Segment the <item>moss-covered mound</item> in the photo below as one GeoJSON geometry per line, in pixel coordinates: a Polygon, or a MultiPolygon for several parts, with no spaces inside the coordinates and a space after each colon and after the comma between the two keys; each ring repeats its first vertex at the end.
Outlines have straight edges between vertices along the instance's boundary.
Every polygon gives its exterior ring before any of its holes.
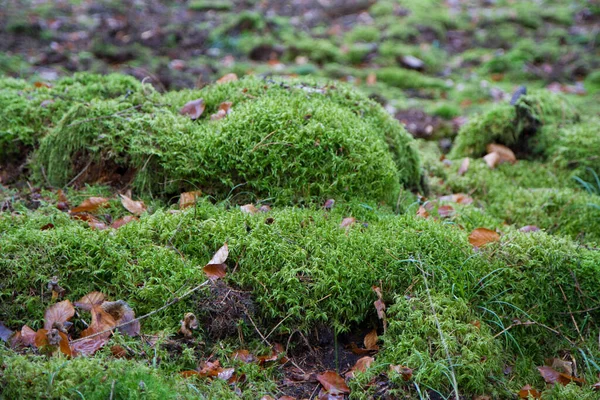
{"type": "Polygon", "coordinates": [[[342,84],[328,85],[290,81],[277,82],[248,78],[240,81],[211,86],[199,91],[172,92],[162,96],[156,93],[140,91],[117,99],[99,99],[72,107],[56,127],[42,141],[34,157],[39,179],[47,179],[51,184],[61,186],[75,178],[77,182],[113,181],[131,181],[138,191],[157,193],[177,193],[186,189],[200,189],[222,199],[235,191],[246,197],[297,202],[335,196],[347,198],[361,197],[390,202],[394,201],[402,187],[418,187],[421,175],[418,156],[409,135],[379,105],[342,84]],[[203,98],[206,106],[203,117],[196,121],[178,111],[187,101],[203,98]],[[226,101],[233,102],[230,114],[221,120],[211,120],[210,116],[226,101]]]}
{"type": "Polygon", "coordinates": [[[481,156],[485,154],[487,143],[500,143],[515,149],[519,153],[530,153],[547,155],[547,149],[543,148],[544,140],[537,137],[541,127],[552,126],[557,128],[572,124],[579,121],[579,115],[577,111],[567,100],[564,96],[546,91],[536,91],[530,94],[520,97],[514,106],[507,104],[502,104],[495,106],[487,112],[473,118],[460,130],[451,153],[452,157],[469,156],[481,156]]]}

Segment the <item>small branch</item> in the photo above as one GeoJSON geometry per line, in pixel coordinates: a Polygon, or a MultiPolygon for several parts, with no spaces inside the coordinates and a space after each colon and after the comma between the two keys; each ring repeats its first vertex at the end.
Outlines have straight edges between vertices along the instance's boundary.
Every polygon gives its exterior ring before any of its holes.
{"type": "Polygon", "coordinates": [[[244,312],[244,313],[248,318],[255,329],[256,331],[264,342],[270,347],[272,347],[272,346],[269,341],[265,338],[256,325],[252,319],[249,314],[245,309],[244,312]]]}
{"type": "Polygon", "coordinates": [[[268,134],[257,144],[254,147],[251,151],[252,152],[254,151],[264,142],[275,133],[278,131],[276,130],[268,134]]]}
{"type": "Polygon", "coordinates": [[[69,181],[65,187],[68,187],[76,181],[91,165],[93,161],[93,158],[74,178],[69,181]]]}
{"type": "Polygon", "coordinates": [[[167,308],[200,289],[201,288],[209,284],[211,280],[206,280],[206,281],[185,293],[181,296],[173,299],[161,307],[149,313],[139,317],[100,332],[71,341],[70,343],[76,343],[85,340],[111,332],[116,329],[126,326],[135,322],[140,321],[149,317],[167,308]]]}
{"type": "Polygon", "coordinates": [[[559,285],[559,288],[563,296],[563,298],[567,307],[569,311],[569,314],[571,318],[577,332],[582,343],[586,343],[583,337],[576,321],[573,314],[567,298],[565,293],[561,285],[559,285]]]}

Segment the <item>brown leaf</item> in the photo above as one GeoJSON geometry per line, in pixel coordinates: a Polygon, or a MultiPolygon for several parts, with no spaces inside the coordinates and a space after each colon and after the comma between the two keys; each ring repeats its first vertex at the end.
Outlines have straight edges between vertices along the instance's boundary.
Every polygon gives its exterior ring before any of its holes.
{"type": "Polygon", "coordinates": [[[376,329],[374,329],[368,333],[365,337],[364,339],[364,343],[365,349],[370,350],[379,350],[379,346],[377,345],[378,337],[376,329]]]}
{"type": "Polygon", "coordinates": [[[223,380],[227,381],[232,378],[233,374],[234,374],[235,370],[234,368],[224,368],[226,369],[221,369],[217,374],[217,378],[223,380]]]}
{"type": "Polygon", "coordinates": [[[440,197],[439,200],[442,201],[449,201],[460,204],[467,205],[471,204],[473,202],[473,198],[463,193],[458,193],[456,194],[448,195],[440,197]]]}
{"type": "Polygon", "coordinates": [[[229,82],[237,81],[238,80],[238,76],[234,73],[228,73],[216,81],[217,84],[221,84],[229,82]]]}
{"type": "Polygon", "coordinates": [[[350,390],[343,378],[334,371],[327,371],[317,375],[317,379],[321,384],[326,391],[330,394],[349,394],[350,390]]]}
{"type": "MultiPolygon", "coordinates": [[[[94,305],[91,310],[92,319],[90,324],[87,329],[83,330],[81,333],[81,337],[86,337],[109,329],[113,329],[117,324],[114,318],[107,312],[103,309],[101,305],[94,305]]],[[[99,340],[108,338],[111,334],[110,330],[101,335],[95,336],[93,339],[99,340]]]]}
{"type": "Polygon", "coordinates": [[[372,354],[373,352],[372,350],[364,349],[365,348],[360,348],[353,342],[350,343],[350,348],[352,353],[357,355],[361,355],[372,354]]]}
{"type": "Polygon", "coordinates": [[[203,114],[205,107],[204,100],[202,98],[195,100],[193,100],[185,104],[180,110],[180,114],[189,116],[191,120],[195,120],[199,118],[203,114]]]}
{"type": "Polygon", "coordinates": [[[71,349],[74,356],[91,356],[101,348],[107,343],[108,339],[104,338],[99,339],[93,338],[89,338],[71,344],[71,349]]]}
{"type": "Polygon", "coordinates": [[[45,225],[39,228],[43,231],[53,229],[55,227],[54,224],[50,223],[49,223],[45,225]]]}
{"type": "Polygon", "coordinates": [[[565,386],[572,382],[574,382],[580,385],[586,382],[584,379],[575,377],[564,373],[559,372],[555,370],[551,367],[546,366],[536,367],[547,384],[553,384],[557,382],[565,386]]]}
{"type": "Polygon", "coordinates": [[[70,213],[90,212],[94,212],[99,208],[108,206],[109,202],[108,198],[98,197],[90,197],[82,202],[79,206],[74,208],[70,210],[70,213]]]}
{"type": "Polygon", "coordinates": [[[120,194],[121,202],[124,208],[126,209],[133,214],[138,216],[145,212],[147,208],[143,201],[139,200],[140,201],[135,201],[126,195],[120,194]]]}
{"type": "Polygon", "coordinates": [[[210,119],[213,121],[220,120],[224,118],[227,114],[226,112],[222,110],[218,110],[217,113],[211,115],[210,119]]]}
{"type": "Polygon", "coordinates": [[[370,72],[372,73],[369,73],[366,79],[366,83],[368,86],[372,86],[376,84],[377,80],[376,74],[374,72],[370,72]]]}
{"type": "Polygon", "coordinates": [[[35,346],[49,353],[53,353],[56,348],[59,348],[62,353],[68,356],[72,356],[72,352],[69,344],[68,337],[62,332],[57,329],[45,330],[47,329],[41,329],[36,332],[36,335],[34,341],[35,346]]]}
{"type": "Polygon", "coordinates": [[[114,221],[111,225],[111,228],[116,229],[118,229],[123,226],[133,221],[139,220],[138,219],[138,218],[134,216],[128,215],[114,221]]]}
{"type": "Polygon", "coordinates": [[[559,358],[554,358],[550,359],[546,359],[545,362],[547,366],[549,366],[559,372],[565,373],[565,374],[569,375],[573,375],[573,363],[570,361],[566,361],[559,358]]]}
{"type": "Polygon", "coordinates": [[[533,388],[529,385],[525,385],[518,393],[519,398],[523,399],[527,399],[531,397],[530,396],[534,398],[535,399],[541,399],[541,392],[540,392],[533,388]]]}
{"type": "Polygon", "coordinates": [[[209,279],[214,280],[222,278],[226,276],[226,271],[227,265],[225,264],[207,264],[207,265],[203,267],[203,270],[206,275],[209,279]]]}
{"type": "Polygon", "coordinates": [[[600,389],[600,382],[596,382],[598,383],[594,383],[592,386],[592,389],[595,391],[599,391],[600,389]]]}
{"type": "Polygon", "coordinates": [[[212,258],[207,264],[224,264],[226,261],[228,257],[229,253],[228,244],[224,242],[224,245],[216,252],[212,258]]]}
{"type": "Polygon", "coordinates": [[[349,229],[350,227],[351,226],[356,223],[356,218],[352,217],[345,217],[340,224],[340,228],[342,228],[349,229]]]}
{"type": "Polygon", "coordinates": [[[498,153],[494,152],[490,153],[483,157],[484,160],[488,166],[492,169],[494,169],[500,162],[500,156],[498,153]]]}
{"type": "Polygon", "coordinates": [[[232,359],[235,360],[239,360],[245,363],[250,363],[256,360],[256,358],[247,350],[236,350],[232,355],[232,359]]]}
{"type": "Polygon", "coordinates": [[[468,170],[470,165],[470,158],[466,157],[465,157],[462,162],[458,170],[458,175],[461,176],[465,174],[468,170]]]}
{"type": "Polygon", "coordinates": [[[253,215],[257,213],[258,211],[258,209],[252,204],[245,204],[247,205],[240,206],[240,210],[245,213],[247,213],[253,215]]]}
{"type": "Polygon", "coordinates": [[[35,344],[36,331],[26,325],[24,325],[21,330],[21,341],[23,345],[28,346],[34,346],[35,344]]]}
{"type": "Polygon", "coordinates": [[[60,302],[53,305],[47,309],[44,315],[44,329],[49,330],[53,328],[62,327],[64,323],[74,316],[75,310],[72,303],[68,299],[60,302]]]}
{"type": "Polygon", "coordinates": [[[378,317],[380,319],[385,320],[386,318],[385,312],[386,306],[384,302],[380,299],[376,301],[375,300],[374,304],[377,311],[378,317]]]}
{"type": "Polygon", "coordinates": [[[127,358],[127,351],[122,346],[118,345],[113,345],[115,346],[111,346],[110,350],[112,354],[115,358],[127,358]]]}
{"type": "MultiPolygon", "coordinates": [[[[278,343],[274,343],[273,346],[272,350],[270,355],[262,356],[258,356],[257,358],[259,362],[259,365],[262,365],[267,362],[279,360],[280,355],[284,353],[284,350],[282,345],[278,343]]],[[[281,361],[287,360],[286,356],[282,357],[281,361]]]]}
{"type": "Polygon", "coordinates": [[[88,311],[92,310],[93,306],[100,305],[105,301],[105,295],[98,291],[94,291],[89,293],[85,295],[78,301],[74,303],[76,307],[81,308],[88,311]]]}
{"type": "Polygon", "coordinates": [[[499,163],[510,162],[508,163],[514,164],[517,160],[515,155],[513,151],[509,148],[503,145],[497,144],[488,144],[487,149],[488,153],[497,153],[499,156],[499,163]]]}
{"type": "Polygon", "coordinates": [[[453,215],[454,215],[455,211],[453,207],[448,205],[445,205],[438,207],[438,215],[443,218],[449,217],[453,215]]]}
{"type": "Polygon", "coordinates": [[[121,332],[129,336],[134,337],[139,335],[141,329],[139,320],[135,320],[135,314],[132,308],[123,300],[119,300],[112,302],[106,302],[102,303],[101,308],[111,316],[114,320],[116,325],[127,324],[117,329],[121,332]]]}
{"type": "Polygon", "coordinates": [[[193,191],[189,192],[185,192],[180,195],[179,206],[180,209],[184,209],[194,205],[197,201],[197,198],[201,196],[203,192],[199,191],[193,191]]]}
{"type": "Polygon", "coordinates": [[[189,312],[184,315],[184,319],[179,322],[181,323],[180,332],[187,338],[192,338],[193,334],[192,330],[198,329],[198,321],[195,314],[189,312]]]}
{"type": "Polygon", "coordinates": [[[473,230],[469,236],[469,242],[472,246],[477,247],[481,247],[490,243],[500,241],[500,235],[496,232],[486,228],[478,228],[473,230]]]}
{"type": "Polygon", "coordinates": [[[326,200],[323,206],[324,209],[327,210],[331,210],[333,207],[335,203],[335,200],[333,199],[330,199],[326,200]]]}
{"type": "Polygon", "coordinates": [[[215,114],[211,115],[211,120],[219,120],[223,118],[229,114],[232,104],[232,102],[224,102],[222,103],[221,103],[218,110],[215,114]]]}
{"type": "Polygon", "coordinates": [[[401,375],[404,381],[407,381],[411,379],[413,374],[413,370],[412,369],[402,365],[390,365],[390,370],[395,372],[401,375]]]}
{"type": "Polygon", "coordinates": [[[9,340],[14,333],[15,332],[8,328],[0,321],[0,340],[4,341],[5,342],[9,342],[9,340]]]}
{"type": "Polygon", "coordinates": [[[365,372],[371,365],[374,361],[374,357],[366,356],[359,359],[349,372],[348,372],[344,375],[348,378],[354,378],[355,374],[355,372],[365,372]]]}
{"type": "Polygon", "coordinates": [[[428,218],[429,216],[429,214],[427,210],[423,206],[419,206],[419,208],[416,215],[419,217],[424,218],[428,218]]]}
{"type": "Polygon", "coordinates": [[[35,83],[34,81],[34,86],[37,88],[52,88],[52,85],[45,82],[36,81],[35,83]]]}

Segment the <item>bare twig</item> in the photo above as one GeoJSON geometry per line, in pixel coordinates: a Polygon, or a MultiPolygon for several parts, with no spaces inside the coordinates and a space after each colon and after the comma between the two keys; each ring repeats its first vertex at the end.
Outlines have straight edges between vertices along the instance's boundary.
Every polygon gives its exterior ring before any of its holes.
{"type": "Polygon", "coordinates": [[[272,346],[269,341],[265,338],[258,328],[249,314],[245,309],[244,312],[244,313],[248,318],[255,329],[256,331],[264,342],[270,347],[272,347],[272,346]]]}
{"type": "Polygon", "coordinates": [[[200,289],[201,288],[209,284],[211,280],[207,280],[199,285],[191,289],[182,295],[171,300],[167,303],[161,307],[149,313],[139,317],[123,323],[109,329],[104,330],[72,341],[71,343],[79,342],[85,340],[111,332],[116,329],[129,325],[137,321],[140,321],[149,317],[167,308],[200,289]]]}
{"type": "Polygon", "coordinates": [[[583,337],[576,321],[573,314],[567,298],[565,293],[561,285],[559,285],[559,288],[563,296],[563,298],[568,309],[569,310],[569,314],[571,318],[577,332],[582,343],[586,342],[585,341],[583,337]]]}
{"type": "Polygon", "coordinates": [[[93,162],[93,158],[78,174],[65,185],[65,187],[68,187],[76,181],[91,165],[93,162]]]}

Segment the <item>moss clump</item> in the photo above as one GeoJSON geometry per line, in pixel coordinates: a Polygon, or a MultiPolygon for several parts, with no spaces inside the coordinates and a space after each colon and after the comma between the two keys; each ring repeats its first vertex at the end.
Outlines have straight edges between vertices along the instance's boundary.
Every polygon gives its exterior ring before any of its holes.
{"type": "Polygon", "coordinates": [[[404,89],[444,89],[448,87],[443,80],[427,76],[415,71],[392,67],[380,69],[376,71],[377,80],[392,86],[404,89]]]}
{"type": "Polygon", "coordinates": [[[0,158],[18,157],[23,161],[27,154],[48,131],[53,128],[68,110],[73,106],[78,104],[83,107],[94,99],[107,99],[124,98],[130,94],[141,90],[141,85],[135,78],[125,75],[115,74],[104,76],[88,74],[76,74],[72,77],[60,79],[49,88],[44,86],[37,87],[33,84],[23,80],[8,78],[0,78],[0,106],[3,111],[0,115],[0,158]]]}
{"type": "Polygon", "coordinates": [[[590,179],[592,175],[588,174],[590,169],[600,174],[600,135],[597,133],[600,128],[600,119],[594,118],[582,123],[561,128],[562,127],[551,126],[545,131],[550,137],[545,140],[550,146],[549,156],[554,163],[560,167],[567,169],[575,169],[574,174],[586,179],[590,179]],[[550,139],[556,136],[558,140],[554,141],[550,144],[550,139]]]}
{"type": "Polygon", "coordinates": [[[420,180],[419,159],[409,134],[376,103],[343,85],[322,86],[295,81],[267,82],[252,77],[240,81],[208,87],[200,91],[171,92],[163,96],[153,93],[146,95],[139,93],[122,100],[93,101],[87,106],[74,106],[65,116],[60,123],[42,142],[35,158],[38,169],[44,168],[48,179],[54,185],[63,185],[80,172],[89,161],[93,164],[85,171],[90,181],[103,178],[92,171],[101,171],[106,176],[111,165],[113,171],[127,171],[138,191],[161,193],[177,193],[186,189],[199,188],[222,199],[236,188],[250,196],[269,198],[274,202],[305,201],[335,196],[367,198],[390,202],[394,201],[401,187],[418,187],[420,180]],[[195,122],[177,112],[187,101],[203,97],[207,106],[202,118],[195,122]],[[209,117],[224,100],[233,102],[231,115],[219,121],[210,121],[209,117]]]}
{"type": "Polygon", "coordinates": [[[569,103],[564,96],[544,91],[536,91],[531,94],[523,96],[519,99],[514,107],[508,104],[500,104],[483,114],[472,118],[466,125],[461,128],[450,156],[456,157],[465,156],[479,156],[484,155],[487,144],[494,142],[503,144],[517,149],[521,152],[529,152],[531,147],[535,152],[535,137],[538,131],[542,126],[551,125],[561,126],[574,123],[579,120],[579,114],[569,103]]]}

